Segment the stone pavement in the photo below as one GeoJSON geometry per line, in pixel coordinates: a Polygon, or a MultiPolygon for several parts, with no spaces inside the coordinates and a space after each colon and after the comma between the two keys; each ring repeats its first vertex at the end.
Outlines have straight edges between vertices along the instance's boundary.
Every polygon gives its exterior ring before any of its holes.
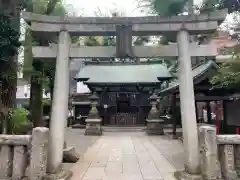
{"type": "MultiPolygon", "coordinates": [[[[70,180],[175,180],[173,175],[175,171],[183,170],[184,167],[183,162],[184,157],[182,144],[177,140],[172,140],[165,136],[148,136],[143,132],[104,132],[103,136],[96,140],[92,146],[88,148],[84,155],[80,159],[71,169],[73,172],[73,176],[70,180]]],[[[78,141],[82,141],[80,137],[78,141]]]]}

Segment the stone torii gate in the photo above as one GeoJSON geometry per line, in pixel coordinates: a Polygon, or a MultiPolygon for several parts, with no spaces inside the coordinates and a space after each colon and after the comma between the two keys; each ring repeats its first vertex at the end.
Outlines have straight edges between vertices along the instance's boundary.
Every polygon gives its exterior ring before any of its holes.
{"type": "Polygon", "coordinates": [[[33,47],[33,52],[34,58],[41,59],[56,59],[56,68],[54,90],[54,95],[51,118],[50,131],[50,147],[48,163],[48,171],[53,173],[57,171],[62,161],[64,138],[64,129],[67,116],[69,87],[69,59],[74,58],[101,58],[134,56],[135,57],[178,57],[179,63],[179,74],[180,88],[181,110],[185,154],[185,172],[191,175],[195,175],[200,173],[200,166],[198,142],[198,136],[195,112],[194,93],[191,63],[191,57],[208,56],[213,57],[217,55],[217,49],[208,45],[202,45],[190,44],[189,35],[213,33],[221,22],[226,18],[226,11],[219,11],[213,13],[197,15],[177,16],[163,18],[158,16],[140,17],[64,17],[48,16],[24,12],[23,16],[26,21],[31,21],[31,29],[34,35],[38,36],[59,37],[58,45],[43,47],[37,46],[33,47]],[[157,35],[161,35],[167,33],[171,33],[177,36],[177,44],[156,47],[146,46],[131,47],[131,51],[126,50],[128,49],[130,40],[121,40],[123,36],[121,29],[123,26],[130,28],[131,36],[127,32],[128,37],[136,36],[157,35]],[[113,36],[117,36],[117,40],[121,41],[118,47],[95,47],[75,46],[71,44],[71,36],[113,36]],[[125,47],[123,42],[127,43],[125,47]]]}

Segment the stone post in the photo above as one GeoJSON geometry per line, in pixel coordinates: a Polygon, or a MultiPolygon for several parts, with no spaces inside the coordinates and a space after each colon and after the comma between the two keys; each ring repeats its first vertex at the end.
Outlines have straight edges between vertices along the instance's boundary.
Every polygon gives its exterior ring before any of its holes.
{"type": "Polygon", "coordinates": [[[185,169],[187,173],[192,174],[199,174],[200,172],[199,146],[198,141],[198,134],[196,118],[195,107],[194,89],[191,63],[191,59],[189,47],[189,33],[183,29],[178,32],[177,36],[178,50],[179,58],[178,56],[179,66],[179,81],[180,97],[181,113],[182,125],[183,137],[183,141],[185,152],[185,169]]]}
{"type": "Polygon", "coordinates": [[[221,168],[223,176],[224,179],[229,180],[234,180],[238,179],[238,178],[235,165],[235,158],[234,145],[232,144],[220,144],[219,147],[220,156],[219,154],[221,164],[221,168]]]}
{"type": "Polygon", "coordinates": [[[49,129],[44,127],[38,127],[33,129],[31,145],[31,149],[30,166],[30,179],[33,180],[41,180],[45,178],[46,176],[47,162],[49,139],[49,129]]]}
{"type": "Polygon", "coordinates": [[[89,97],[89,98],[91,102],[92,106],[87,119],[86,120],[86,126],[85,135],[102,135],[102,133],[101,122],[102,122],[97,109],[97,106],[99,98],[96,94],[95,92],[93,95],[89,97]]]}
{"type": "Polygon", "coordinates": [[[147,132],[150,136],[151,134],[154,135],[162,135],[164,134],[163,127],[164,120],[161,120],[159,116],[159,112],[157,108],[156,109],[157,101],[158,97],[155,92],[150,97],[149,99],[152,106],[151,110],[150,110],[147,121],[147,132]]]}
{"type": "Polygon", "coordinates": [[[49,148],[48,165],[48,169],[47,169],[49,173],[56,173],[59,169],[62,162],[63,155],[64,137],[64,130],[65,126],[68,116],[68,106],[69,84],[69,55],[71,40],[68,32],[62,30],[59,35],[58,50],[57,58],[56,63],[56,67],[54,87],[54,91],[52,107],[50,126],[50,133],[49,142],[50,140],[49,148]]]}
{"type": "Polygon", "coordinates": [[[214,126],[204,125],[200,125],[199,128],[199,136],[201,164],[201,171],[203,175],[206,180],[216,180],[221,178],[221,174],[220,163],[218,159],[218,150],[216,134],[216,127],[214,126]]]}

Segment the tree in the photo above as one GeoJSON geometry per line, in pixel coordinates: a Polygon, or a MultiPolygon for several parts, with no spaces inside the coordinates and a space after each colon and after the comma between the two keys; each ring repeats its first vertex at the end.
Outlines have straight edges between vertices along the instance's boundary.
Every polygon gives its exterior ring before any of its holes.
{"type": "MultiPolygon", "coordinates": [[[[12,17],[9,13],[5,13],[5,12],[2,8],[0,11],[0,103],[1,119],[3,123],[3,130],[4,134],[9,132],[7,119],[10,109],[14,107],[16,98],[16,90],[17,68],[17,64],[15,60],[16,55],[17,57],[18,52],[18,48],[19,48],[21,44],[19,41],[19,34],[18,30],[19,28],[15,26],[16,24],[12,21],[12,17]]],[[[19,17],[16,17],[16,22],[18,18],[19,17]]]]}
{"type": "Polygon", "coordinates": [[[139,0],[138,3],[138,7],[143,9],[147,9],[151,12],[150,13],[162,16],[168,16],[177,15],[183,12],[183,11],[188,0],[167,0],[169,1],[161,0],[139,0]]]}
{"type": "Polygon", "coordinates": [[[19,33],[11,27],[10,18],[9,16],[1,12],[0,15],[0,60],[3,61],[7,61],[13,56],[18,54],[18,48],[19,48],[21,44],[19,41],[19,33]]]}
{"type": "MultiPolygon", "coordinates": [[[[186,6],[187,7],[189,0],[167,0],[169,1],[161,0],[139,0],[138,3],[140,8],[147,9],[145,8],[149,9],[151,13],[156,14],[162,16],[167,16],[178,15],[187,10],[186,6]]],[[[200,10],[200,12],[208,12],[220,9],[228,9],[228,12],[231,13],[235,11],[239,11],[240,9],[240,5],[239,0],[203,0],[203,4],[198,7],[192,7],[196,10],[200,10]]]]}
{"type": "MultiPolygon", "coordinates": [[[[24,48],[25,46],[24,59],[24,65],[23,69],[24,73],[24,78],[29,79],[31,83],[30,102],[30,107],[29,105],[30,112],[30,116],[33,123],[34,127],[39,126],[43,126],[43,118],[42,116],[43,112],[42,101],[43,87],[46,82],[50,85],[50,91],[52,96],[55,67],[55,63],[45,63],[41,59],[33,61],[32,50],[32,46],[37,44],[43,46],[48,46],[51,41],[56,41],[57,37],[52,38],[50,42],[48,39],[41,39],[37,37],[33,37],[31,33],[30,29],[27,24],[25,36],[25,41],[24,48]]],[[[28,0],[26,4],[26,11],[31,12],[48,15],[56,15],[63,16],[67,14],[65,8],[60,0],[28,0]]]]}
{"type": "Polygon", "coordinates": [[[233,55],[232,59],[222,64],[218,70],[217,74],[211,79],[211,83],[213,84],[213,88],[215,89],[222,88],[227,89],[231,89],[240,90],[239,88],[240,82],[240,54],[235,54],[237,55],[233,55]]]}

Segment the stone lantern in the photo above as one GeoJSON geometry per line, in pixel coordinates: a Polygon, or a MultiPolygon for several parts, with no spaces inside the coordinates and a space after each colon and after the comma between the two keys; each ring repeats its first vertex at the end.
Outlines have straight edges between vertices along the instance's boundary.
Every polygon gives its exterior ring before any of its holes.
{"type": "Polygon", "coordinates": [[[149,98],[151,106],[152,106],[147,119],[147,133],[150,135],[162,135],[164,134],[163,127],[164,120],[161,120],[159,117],[159,112],[156,106],[157,106],[157,103],[158,97],[155,92],[149,98]]]}
{"type": "Polygon", "coordinates": [[[102,121],[99,115],[97,108],[98,103],[99,99],[99,97],[95,94],[97,93],[92,93],[94,94],[90,96],[89,99],[91,102],[91,104],[92,106],[87,119],[86,120],[86,126],[85,135],[102,135],[101,121],[102,121]]]}

